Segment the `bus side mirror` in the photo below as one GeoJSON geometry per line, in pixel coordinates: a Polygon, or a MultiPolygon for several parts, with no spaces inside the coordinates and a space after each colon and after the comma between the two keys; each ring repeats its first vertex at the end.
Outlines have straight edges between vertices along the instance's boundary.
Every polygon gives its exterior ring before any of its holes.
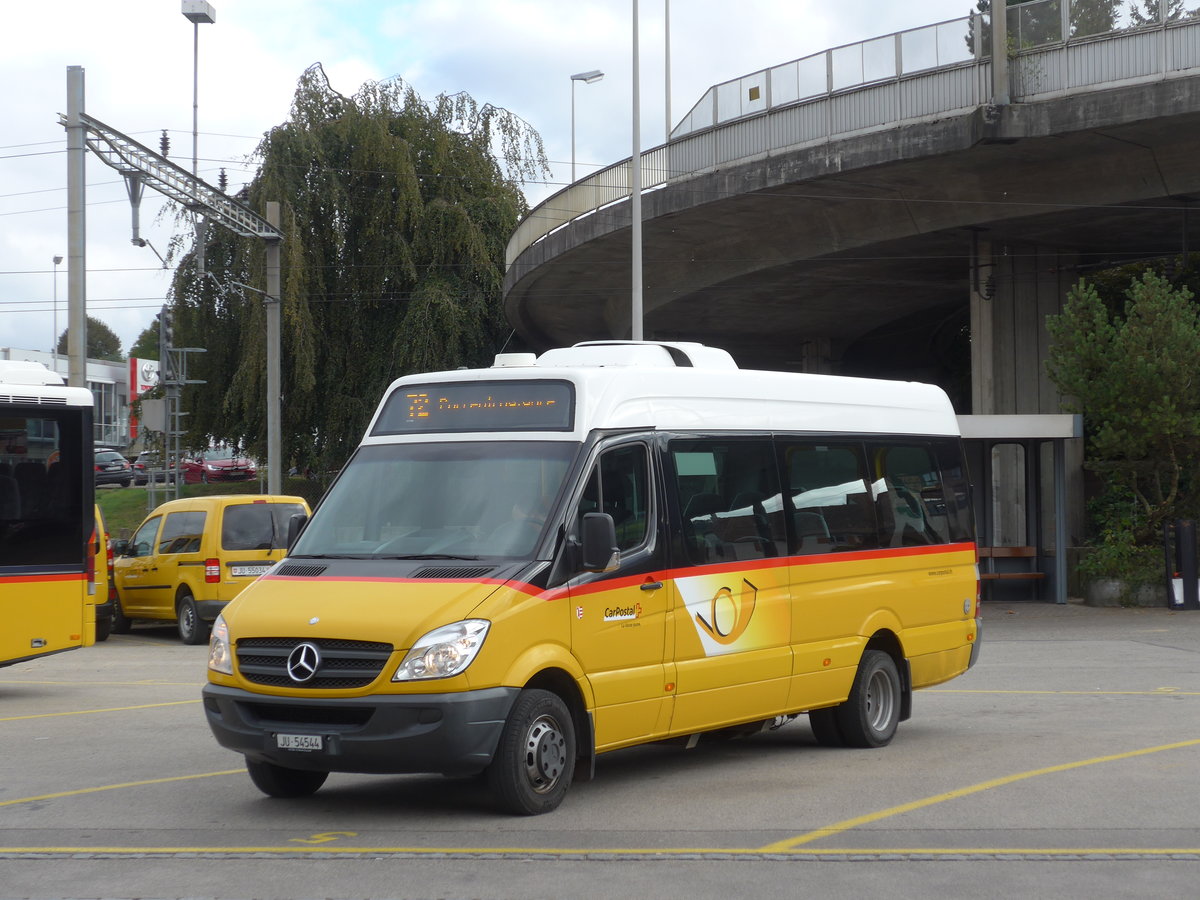
{"type": "Polygon", "coordinates": [[[611,572],[619,566],[620,555],[616,540],[615,525],[611,515],[604,513],[587,513],[583,515],[582,527],[581,556],[581,568],[586,571],[595,572],[611,572]]]}
{"type": "Polygon", "coordinates": [[[294,514],[289,517],[287,533],[287,549],[289,553],[303,529],[309,517],[304,514],[294,514]]]}

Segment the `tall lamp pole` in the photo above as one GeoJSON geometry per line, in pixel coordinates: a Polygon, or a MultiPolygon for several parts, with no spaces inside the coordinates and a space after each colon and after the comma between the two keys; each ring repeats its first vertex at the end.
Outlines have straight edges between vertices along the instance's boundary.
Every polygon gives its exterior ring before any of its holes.
{"type": "MultiPolygon", "coordinates": [[[[198,38],[200,24],[215,24],[215,10],[207,0],[182,0],[181,11],[185,18],[193,23],[194,36],[193,45],[193,89],[192,174],[195,178],[198,173],[198,38]]],[[[202,275],[205,269],[204,258],[205,236],[207,219],[199,214],[195,214],[196,247],[195,253],[197,272],[202,275]]]]}
{"type": "Polygon", "coordinates": [[[571,182],[575,183],[576,177],[575,132],[575,83],[581,81],[587,84],[596,83],[604,77],[604,73],[598,69],[570,75],[571,81],[571,182]]]}
{"type": "Polygon", "coordinates": [[[631,339],[637,341],[643,340],[642,244],[641,199],[640,100],[639,19],[638,0],[632,1],[632,117],[631,190],[632,279],[631,292],[631,339]]]}
{"type": "Polygon", "coordinates": [[[63,258],[60,254],[53,256],[54,269],[53,270],[53,322],[52,345],[51,349],[54,366],[54,371],[58,372],[58,358],[57,349],[58,341],[57,318],[57,278],[58,266],[62,263],[63,258]]]}

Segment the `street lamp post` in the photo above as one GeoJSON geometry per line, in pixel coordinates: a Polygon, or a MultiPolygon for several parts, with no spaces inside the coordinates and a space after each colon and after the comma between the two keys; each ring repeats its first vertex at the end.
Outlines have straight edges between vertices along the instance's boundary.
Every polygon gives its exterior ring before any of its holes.
{"type": "MultiPolygon", "coordinates": [[[[193,52],[193,109],[192,174],[195,178],[198,173],[198,37],[200,24],[215,24],[215,10],[207,0],[182,0],[181,11],[185,18],[192,22],[194,31],[193,52]]],[[[195,255],[197,272],[202,275],[205,269],[204,256],[207,219],[198,214],[194,214],[196,238],[195,255]]]]}
{"type": "Polygon", "coordinates": [[[604,77],[604,73],[598,69],[570,75],[572,88],[571,97],[571,180],[573,184],[576,179],[575,140],[575,83],[581,81],[589,85],[599,81],[604,77]]]}
{"type": "Polygon", "coordinates": [[[215,10],[207,0],[182,0],[181,13],[194,25],[193,80],[193,127],[192,172],[194,177],[197,173],[198,153],[197,149],[198,141],[198,37],[200,24],[215,24],[215,10]]]}
{"type": "Polygon", "coordinates": [[[57,276],[58,266],[62,263],[63,258],[60,254],[53,256],[54,269],[53,270],[53,300],[52,315],[53,319],[52,332],[52,345],[51,349],[54,367],[56,374],[58,370],[57,359],[58,361],[57,347],[58,341],[57,318],[57,276]]]}

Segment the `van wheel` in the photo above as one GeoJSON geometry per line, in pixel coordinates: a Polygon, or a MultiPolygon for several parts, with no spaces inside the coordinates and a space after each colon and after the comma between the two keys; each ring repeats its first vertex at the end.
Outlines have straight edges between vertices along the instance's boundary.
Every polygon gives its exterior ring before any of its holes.
{"type": "Polygon", "coordinates": [[[192,594],[185,589],[179,593],[177,601],[177,620],[180,637],[184,644],[191,645],[203,644],[208,638],[209,625],[201,619],[192,594]]]}
{"type": "Polygon", "coordinates": [[[269,796],[281,798],[294,798],[312,795],[323,785],[328,776],[329,772],[292,769],[265,762],[256,761],[246,758],[247,771],[256,787],[269,796]]]}
{"type": "Polygon", "coordinates": [[[111,634],[128,634],[132,626],[132,621],[124,615],[119,596],[114,596],[112,603],[113,608],[110,629],[111,634]]]}
{"type": "Polygon", "coordinates": [[[849,696],[846,702],[835,708],[837,723],[847,746],[873,748],[885,746],[892,740],[899,722],[901,699],[901,688],[898,670],[891,656],[880,650],[867,650],[863,655],[849,696]]]}
{"type": "Polygon", "coordinates": [[[531,689],[522,692],[518,697],[503,728],[495,756],[487,771],[490,786],[503,811],[520,815],[534,815],[552,811],[559,806],[572,779],[575,765],[575,733],[570,714],[565,704],[557,695],[544,690],[531,689]]]}

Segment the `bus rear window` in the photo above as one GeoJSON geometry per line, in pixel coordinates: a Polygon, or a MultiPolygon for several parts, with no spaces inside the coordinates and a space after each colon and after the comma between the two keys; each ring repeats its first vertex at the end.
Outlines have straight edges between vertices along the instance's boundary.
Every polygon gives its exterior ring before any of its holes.
{"type": "Polygon", "coordinates": [[[372,435],[388,435],[422,433],[483,432],[572,431],[574,415],[574,390],[570,382],[547,380],[451,383],[404,386],[390,395],[373,430],[372,435]]]}

